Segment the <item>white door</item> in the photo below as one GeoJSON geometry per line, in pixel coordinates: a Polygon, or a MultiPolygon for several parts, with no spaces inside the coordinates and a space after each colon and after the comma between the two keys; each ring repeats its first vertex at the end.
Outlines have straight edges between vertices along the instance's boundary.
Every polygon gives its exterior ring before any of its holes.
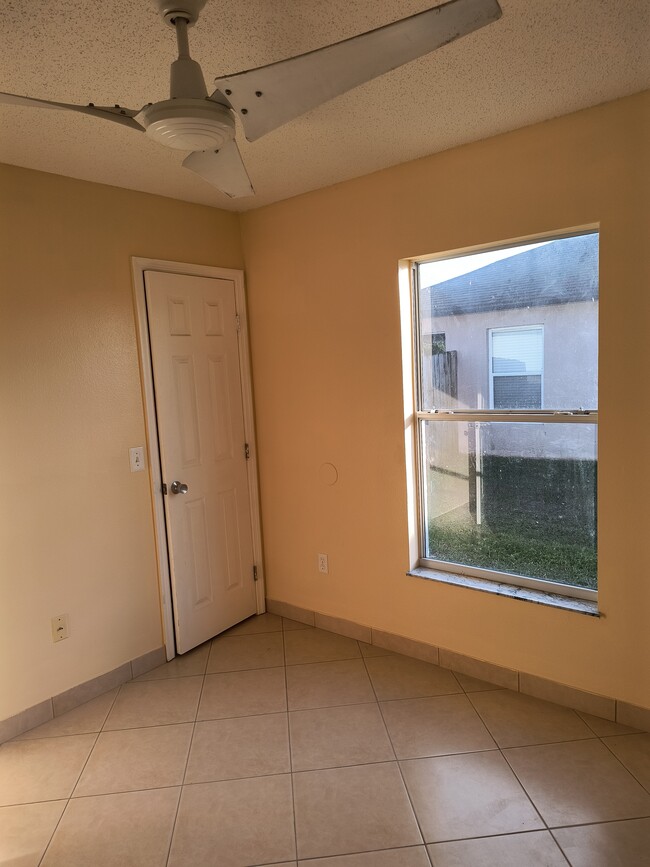
{"type": "Polygon", "coordinates": [[[254,562],[239,359],[234,283],[230,280],[146,271],[145,280],[158,428],[165,507],[177,652],[183,653],[256,612],[253,566],[254,562]]]}

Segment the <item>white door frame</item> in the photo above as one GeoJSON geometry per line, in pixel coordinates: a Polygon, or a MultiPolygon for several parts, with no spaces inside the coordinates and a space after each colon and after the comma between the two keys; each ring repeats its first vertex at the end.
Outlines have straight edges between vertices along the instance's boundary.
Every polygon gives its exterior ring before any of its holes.
{"type": "Polygon", "coordinates": [[[246,462],[250,503],[254,561],[257,568],[256,594],[257,614],[265,612],[265,592],[255,432],[244,279],[243,271],[132,256],[133,291],[147,442],[150,486],[151,491],[164,638],[167,660],[173,659],[176,653],[172,607],[171,582],[163,496],[157,420],[155,409],[154,388],[145,289],[145,271],[149,270],[230,280],[234,282],[236,311],[239,317],[239,356],[245,436],[249,447],[250,459],[246,462]]]}

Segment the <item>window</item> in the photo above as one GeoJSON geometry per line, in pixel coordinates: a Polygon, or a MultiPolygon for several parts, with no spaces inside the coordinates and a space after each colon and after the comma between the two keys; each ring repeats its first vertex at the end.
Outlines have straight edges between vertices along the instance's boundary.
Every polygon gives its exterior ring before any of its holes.
{"type": "Polygon", "coordinates": [[[520,328],[502,328],[490,330],[490,357],[489,361],[490,375],[490,408],[521,409],[542,409],[543,335],[543,326],[528,326],[520,328]]]}
{"type": "Polygon", "coordinates": [[[420,565],[583,598],[595,598],[597,586],[596,536],[598,233],[592,232],[414,264],[416,372],[417,459],[419,482],[420,565]]]}

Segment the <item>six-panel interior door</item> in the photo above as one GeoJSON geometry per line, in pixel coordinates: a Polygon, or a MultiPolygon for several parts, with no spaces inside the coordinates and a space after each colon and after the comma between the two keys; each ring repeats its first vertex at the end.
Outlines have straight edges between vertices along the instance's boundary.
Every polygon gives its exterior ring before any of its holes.
{"type": "Polygon", "coordinates": [[[245,435],[241,388],[234,284],[230,280],[146,271],[145,281],[163,484],[167,486],[165,506],[177,652],[183,653],[256,612],[256,599],[253,576],[253,546],[245,448],[245,435]],[[187,486],[187,492],[173,493],[173,482],[187,486]]]}

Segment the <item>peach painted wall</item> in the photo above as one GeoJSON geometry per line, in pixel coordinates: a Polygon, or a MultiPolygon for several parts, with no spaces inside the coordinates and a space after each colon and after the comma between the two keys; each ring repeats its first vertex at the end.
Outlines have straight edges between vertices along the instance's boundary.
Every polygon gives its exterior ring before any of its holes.
{"type": "Polygon", "coordinates": [[[0,720],[70,687],[109,670],[162,644],[152,517],[147,473],[130,474],[128,448],[146,444],[134,320],[130,257],[134,255],[235,268],[243,267],[237,216],[215,209],[8,166],[0,166],[0,445],[2,456],[0,489],[0,720]],[[69,613],[70,639],[52,644],[50,617],[69,613]]]}
{"type": "Polygon", "coordinates": [[[268,596],[596,692],[650,707],[649,422],[646,373],[650,368],[650,92],[645,93],[453,150],[247,213],[242,219],[252,343],[268,596]],[[600,223],[600,597],[601,619],[404,576],[409,564],[400,331],[397,266],[400,259],[600,223]],[[339,481],[331,487],[323,483],[319,469],[326,461],[338,467],[339,481]],[[329,553],[330,575],[317,572],[317,552],[329,553]]]}

